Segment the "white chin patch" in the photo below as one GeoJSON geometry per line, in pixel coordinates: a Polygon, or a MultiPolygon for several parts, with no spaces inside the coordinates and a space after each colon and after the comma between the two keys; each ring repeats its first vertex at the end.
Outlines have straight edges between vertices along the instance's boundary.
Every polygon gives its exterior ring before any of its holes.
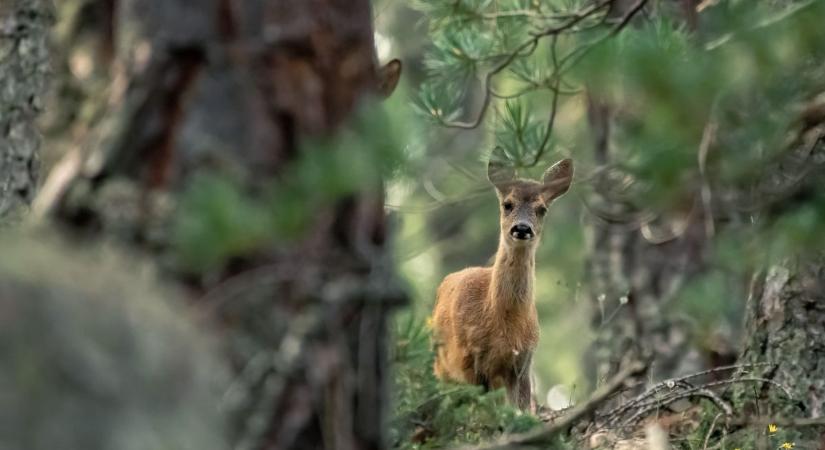
{"type": "Polygon", "coordinates": [[[527,234],[522,238],[520,238],[518,232],[515,232],[511,233],[512,237],[517,240],[526,240],[524,241],[530,240],[534,237],[533,236],[532,234],[527,234]]]}

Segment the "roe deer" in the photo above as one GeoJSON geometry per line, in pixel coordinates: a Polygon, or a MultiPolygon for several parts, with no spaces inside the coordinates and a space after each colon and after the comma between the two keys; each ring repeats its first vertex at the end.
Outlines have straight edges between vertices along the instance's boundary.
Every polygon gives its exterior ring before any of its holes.
{"type": "Polygon", "coordinates": [[[569,190],[573,174],[573,160],[565,159],[556,163],[545,172],[542,182],[515,178],[515,171],[492,159],[488,166],[488,178],[495,187],[500,204],[500,235],[498,249],[492,267],[471,267],[447,276],[438,288],[432,320],[433,338],[436,349],[434,372],[438,378],[481,385],[488,389],[506,388],[508,400],[521,409],[533,409],[530,376],[531,357],[538,341],[539,329],[533,290],[535,275],[535,253],[542,231],[542,223],[549,204],[569,190]]]}

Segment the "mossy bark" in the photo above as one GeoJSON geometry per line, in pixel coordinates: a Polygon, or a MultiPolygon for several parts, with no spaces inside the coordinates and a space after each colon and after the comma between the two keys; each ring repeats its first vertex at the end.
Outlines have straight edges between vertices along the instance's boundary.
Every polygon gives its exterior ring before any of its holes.
{"type": "Polygon", "coordinates": [[[748,364],[767,363],[749,370],[753,375],[775,382],[785,388],[787,392],[778,386],[766,383],[755,389],[741,388],[737,400],[744,413],[781,417],[822,417],[825,412],[825,258],[820,256],[812,258],[798,258],[773,265],[765,271],[754,276],[745,318],[746,340],[740,362],[748,364]]]}
{"type": "Polygon", "coordinates": [[[48,32],[53,20],[52,2],[45,0],[0,0],[0,221],[5,222],[25,211],[32,200],[37,189],[39,160],[38,156],[41,138],[35,123],[37,117],[41,110],[49,72],[48,32]]]}

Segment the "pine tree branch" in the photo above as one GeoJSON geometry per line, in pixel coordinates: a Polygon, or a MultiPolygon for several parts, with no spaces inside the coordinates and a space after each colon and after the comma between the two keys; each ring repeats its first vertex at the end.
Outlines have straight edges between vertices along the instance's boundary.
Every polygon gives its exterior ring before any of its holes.
{"type": "Polygon", "coordinates": [[[576,14],[572,15],[570,20],[561,25],[544,30],[533,35],[531,39],[527,40],[510,53],[504,55],[503,61],[493,67],[485,76],[483,84],[484,88],[484,95],[481,108],[475,120],[469,122],[451,121],[442,121],[440,124],[448,128],[475,129],[481,124],[485,117],[493,96],[492,79],[513,63],[518,57],[531,55],[538,46],[539,42],[545,37],[557,35],[571,29],[580,22],[596,13],[613,2],[613,0],[605,0],[591,6],[576,14]]]}

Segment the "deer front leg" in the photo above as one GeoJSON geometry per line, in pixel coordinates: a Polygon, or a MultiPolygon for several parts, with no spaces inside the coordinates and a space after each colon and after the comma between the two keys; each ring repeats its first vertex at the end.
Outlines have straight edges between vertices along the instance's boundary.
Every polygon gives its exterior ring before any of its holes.
{"type": "Polygon", "coordinates": [[[534,406],[532,403],[532,385],[530,377],[531,353],[525,352],[524,357],[519,359],[515,367],[515,376],[511,383],[508,383],[507,389],[508,399],[511,403],[523,411],[527,411],[534,412],[534,406]]]}
{"type": "Polygon", "coordinates": [[[520,377],[518,385],[518,407],[524,411],[528,411],[532,413],[536,413],[536,406],[533,400],[533,396],[532,385],[529,370],[520,377]]]}
{"type": "Polygon", "coordinates": [[[524,411],[533,412],[531,403],[532,395],[530,376],[526,375],[511,381],[511,383],[506,386],[508,401],[513,405],[524,411]]]}

